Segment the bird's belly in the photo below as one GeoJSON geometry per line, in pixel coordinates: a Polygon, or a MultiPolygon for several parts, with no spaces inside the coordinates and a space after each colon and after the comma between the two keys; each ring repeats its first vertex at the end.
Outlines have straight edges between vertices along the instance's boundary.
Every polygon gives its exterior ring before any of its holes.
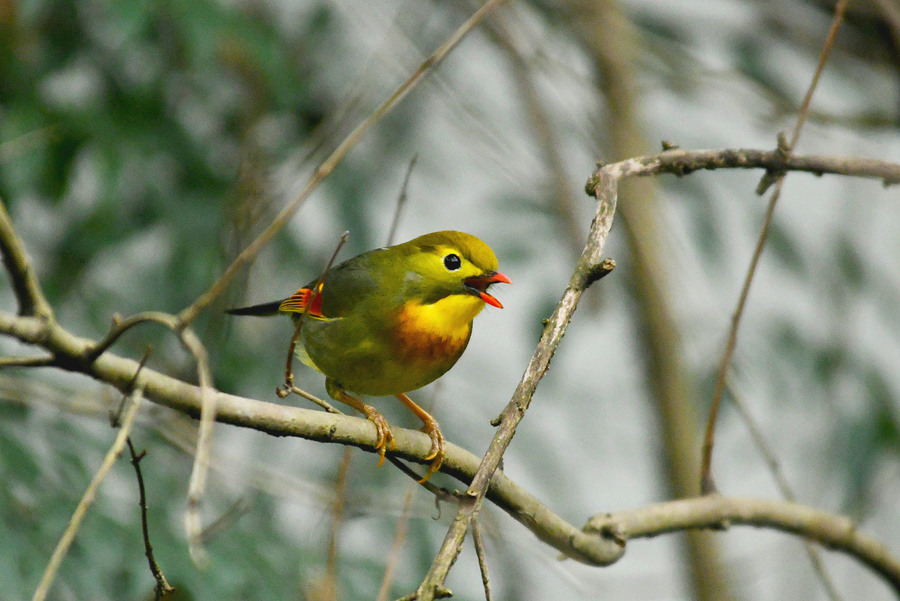
{"type": "Polygon", "coordinates": [[[303,324],[301,332],[302,349],[298,349],[299,358],[339,384],[343,389],[364,395],[387,396],[408,392],[423,387],[440,377],[454,365],[467,346],[470,328],[448,334],[417,329],[410,323],[399,322],[396,328],[386,331],[375,331],[348,320],[336,319],[320,321],[309,321],[303,324]]]}

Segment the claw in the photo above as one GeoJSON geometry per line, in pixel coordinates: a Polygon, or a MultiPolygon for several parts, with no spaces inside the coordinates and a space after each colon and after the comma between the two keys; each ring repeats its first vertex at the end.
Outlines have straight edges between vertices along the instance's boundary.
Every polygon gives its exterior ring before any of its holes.
{"type": "Polygon", "coordinates": [[[443,463],[446,453],[444,447],[444,439],[437,422],[433,418],[425,421],[422,431],[429,435],[432,445],[430,454],[424,458],[427,460],[433,460],[429,466],[427,471],[423,478],[418,481],[421,484],[427,482],[433,474],[438,471],[443,463]]]}
{"type": "Polygon", "coordinates": [[[372,407],[366,405],[367,410],[363,411],[368,419],[373,422],[376,428],[377,437],[374,449],[379,453],[379,459],[377,467],[381,467],[384,462],[385,456],[388,446],[393,450],[397,446],[390,428],[385,418],[372,407]]]}

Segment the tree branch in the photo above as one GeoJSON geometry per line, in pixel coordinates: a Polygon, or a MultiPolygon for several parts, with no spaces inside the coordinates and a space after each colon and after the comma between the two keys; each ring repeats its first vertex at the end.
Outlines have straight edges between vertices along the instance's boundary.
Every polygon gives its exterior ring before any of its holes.
{"type": "Polygon", "coordinates": [[[872,159],[810,155],[786,155],[777,149],[769,151],[749,149],[693,150],[673,149],[656,154],[632,158],[605,166],[600,165],[587,181],[586,191],[589,195],[594,196],[600,171],[605,168],[614,172],[618,178],[630,176],[647,176],[663,174],[682,176],[700,170],[735,169],[765,169],[771,172],[801,171],[819,175],[828,174],[879,179],[887,186],[900,183],[900,164],[872,159]]]}
{"type": "MultiPolygon", "coordinates": [[[[93,341],[73,335],[55,323],[0,312],[0,333],[12,336],[27,344],[41,345],[56,356],[55,366],[75,372],[84,373],[125,392],[135,386],[141,388],[148,399],[199,419],[203,405],[203,387],[190,384],[148,368],[139,369],[138,362],[106,352],[90,363],[83,358],[96,345],[93,341]]],[[[265,402],[206,389],[214,396],[215,421],[258,430],[274,436],[293,436],[311,440],[356,446],[373,453],[377,437],[374,425],[366,419],[265,402]]],[[[499,471],[491,477],[488,498],[534,533],[539,538],[569,557],[591,565],[604,565],[614,562],[623,551],[618,546],[595,536],[588,535],[564,520],[499,471]]],[[[422,432],[394,427],[396,447],[392,455],[425,464],[431,449],[431,439],[422,432]]],[[[441,470],[467,484],[478,470],[479,458],[448,441],[446,458],[441,470]]]]}
{"type": "Polygon", "coordinates": [[[591,518],[585,527],[585,531],[598,534],[623,545],[629,540],[697,528],[723,529],[737,524],[775,529],[800,536],[856,558],[871,568],[888,582],[900,594],[900,560],[892,556],[886,547],[874,539],[858,531],[851,519],[796,503],[784,501],[746,498],[725,498],[718,494],[661,503],[638,509],[611,514],[599,514],[591,518]]]}

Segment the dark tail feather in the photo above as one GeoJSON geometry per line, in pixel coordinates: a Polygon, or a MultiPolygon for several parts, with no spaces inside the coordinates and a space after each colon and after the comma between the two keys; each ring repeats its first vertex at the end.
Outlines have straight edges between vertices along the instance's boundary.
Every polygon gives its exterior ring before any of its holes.
{"type": "Polygon", "coordinates": [[[280,306],[283,301],[275,301],[271,302],[265,303],[250,306],[226,310],[225,313],[238,316],[269,316],[276,315],[280,306]]]}

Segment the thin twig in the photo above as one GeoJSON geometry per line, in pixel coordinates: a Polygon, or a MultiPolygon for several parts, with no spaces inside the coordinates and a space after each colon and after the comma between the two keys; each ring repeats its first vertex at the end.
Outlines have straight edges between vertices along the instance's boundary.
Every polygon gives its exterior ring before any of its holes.
{"type": "Polygon", "coordinates": [[[122,414],[125,409],[131,393],[137,386],[137,380],[153,353],[153,348],[151,344],[145,350],[129,382],[124,389],[124,395],[121,399],[119,405],[115,411],[110,411],[108,416],[111,428],[119,428],[121,425],[121,420],[122,414]]]}
{"type": "Polygon", "coordinates": [[[384,575],[375,601],[387,601],[396,568],[400,560],[403,544],[406,538],[406,534],[412,503],[417,486],[416,484],[410,484],[405,495],[404,502],[400,513],[394,538],[391,548],[387,555],[384,575]]]}
{"type": "Polygon", "coordinates": [[[370,128],[379,121],[391,110],[426,76],[437,67],[465,36],[483,20],[485,16],[504,0],[488,0],[468,19],[415,70],[403,83],[351,132],[315,170],[312,176],[298,196],[282,209],[267,228],[242,251],[214,284],[191,304],[179,313],[178,317],[181,322],[187,324],[191,323],[203,309],[219,296],[236,272],[256,255],[259,251],[291,218],[298,208],[302,205],[319,183],[327,177],[370,128]]]}
{"type": "Polygon", "coordinates": [[[217,535],[231,527],[241,516],[251,509],[252,503],[242,496],[234,502],[217,518],[205,526],[203,530],[201,539],[204,544],[216,537],[217,535]]]}
{"type": "Polygon", "coordinates": [[[140,467],[140,461],[146,456],[146,452],[137,453],[129,436],[126,441],[131,457],[131,463],[136,473],[139,492],[139,505],[141,512],[142,533],[145,547],[145,555],[148,561],[149,568],[156,582],[155,591],[155,597],[156,601],[176,590],[168,582],[155,558],[150,540],[148,520],[148,511],[144,481],[140,467]]]}
{"type": "Polygon", "coordinates": [[[413,171],[418,159],[418,155],[414,154],[409,163],[398,197],[396,206],[388,233],[387,240],[388,247],[393,244],[399,224],[400,218],[408,198],[408,187],[411,177],[413,171]]]}
{"type": "Polygon", "coordinates": [[[52,356],[12,356],[10,357],[0,357],[0,367],[46,367],[56,365],[56,359],[52,356]]]}
{"type": "MultiPolygon", "coordinates": [[[[750,413],[742,398],[728,381],[727,388],[730,396],[744,423],[747,427],[755,446],[763,457],[771,473],[782,496],[788,501],[796,502],[796,498],[790,485],[780,467],[778,459],[773,450],[767,442],[761,428],[750,413]]],[[[803,542],[814,571],[822,584],[828,597],[833,601],[841,601],[841,597],[833,581],[826,570],[818,548],[808,541],[803,542]]]]}
{"type": "Polygon", "coordinates": [[[328,273],[340,250],[349,238],[350,232],[346,230],[341,236],[332,254],[312,288],[309,300],[304,311],[297,314],[295,321],[295,326],[288,349],[288,353],[286,361],[286,367],[285,380],[284,384],[277,389],[276,393],[279,397],[283,398],[294,389],[293,362],[296,346],[299,342],[302,325],[308,309],[312,307],[317,299],[321,294],[322,285],[328,273]]]}
{"type": "Polygon", "coordinates": [[[113,316],[112,325],[106,335],[85,353],[84,360],[90,363],[111,347],[126,332],[137,325],[145,323],[154,323],[162,325],[174,332],[178,333],[182,326],[172,314],[154,311],[149,311],[136,314],[127,318],[123,318],[117,314],[113,316]]]}
{"type": "Polygon", "coordinates": [[[338,546],[341,526],[343,521],[343,514],[348,482],[347,478],[352,460],[352,447],[346,447],[338,470],[338,474],[335,483],[335,494],[332,509],[332,521],[330,530],[326,565],[325,588],[322,594],[324,599],[334,601],[338,599],[337,589],[338,577],[338,546]]]}
{"type": "MultiPolygon", "coordinates": [[[[767,238],[775,208],[779,199],[784,180],[784,173],[780,173],[766,210],[763,223],[732,319],[732,323],[724,351],[719,365],[713,397],[707,423],[702,452],[700,476],[700,489],[703,494],[714,492],[715,486],[711,471],[712,454],[714,445],[715,425],[728,374],[737,344],[738,331],[749,294],[750,287],[755,275],[767,238]]],[[[808,112],[813,94],[816,88],[840,27],[848,0],[840,0],[836,6],[833,20],[820,55],[816,70],[807,91],[789,144],[782,151],[789,156],[795,148],[808,112]]]]}
{"type": "Polygon", "coordinates": [[[143,399],[143,391],[136,387],[128,397],[130,402],[125,412],[121,427],[112,445],[104,458],[103,462],[85,491],[54,551],[33,596],[31,601],[43,601],[46,597],[58,572],[62,560],[72,543],[88,510],[95,498],[100,485],[108,474],[115,462],[121,455],[143,399]]]}
{"type": "Polygon", "coordinates": [[[508,13],[500,13],[486,23],[486,30],[493,35],[499,46],[510,58],[513,70],[513,78],[528,115],[528,124],[536,138],[541,153],[540,162],[546,169],[550,180],[549,187],[553,192],[547,196],[551,203],[555,203],[556,216],[563,228],[562,237],[569,247],[573,259],[577,258],[581,251],[580,241],[583,224],[577,210],[579,206],[570,187],[566,169],[566,164],[561,151],[562,146],[552,125],[551,112],[544,102],[539,92],[534,71],[520,44],[516,44],[510,31],[512,27],[508,13]]]}
{"type": "Polygon", "coordinates": [[[290,392],[291,392],[314,403],[323,408],[327,412],[335,414],[342,414],[344,413],[326,401],[307,392],[294,385],[291,388],[290,392]]]}
{"type": "Polygon", "coordinates": [[[490,583],[485,555],[483,539],[482,538],[479,520],[477,518],[472,521],[471,528],[471,532],[480,570],[485,598],[486,601],[492,601],[490,589],[490,583]]]}

